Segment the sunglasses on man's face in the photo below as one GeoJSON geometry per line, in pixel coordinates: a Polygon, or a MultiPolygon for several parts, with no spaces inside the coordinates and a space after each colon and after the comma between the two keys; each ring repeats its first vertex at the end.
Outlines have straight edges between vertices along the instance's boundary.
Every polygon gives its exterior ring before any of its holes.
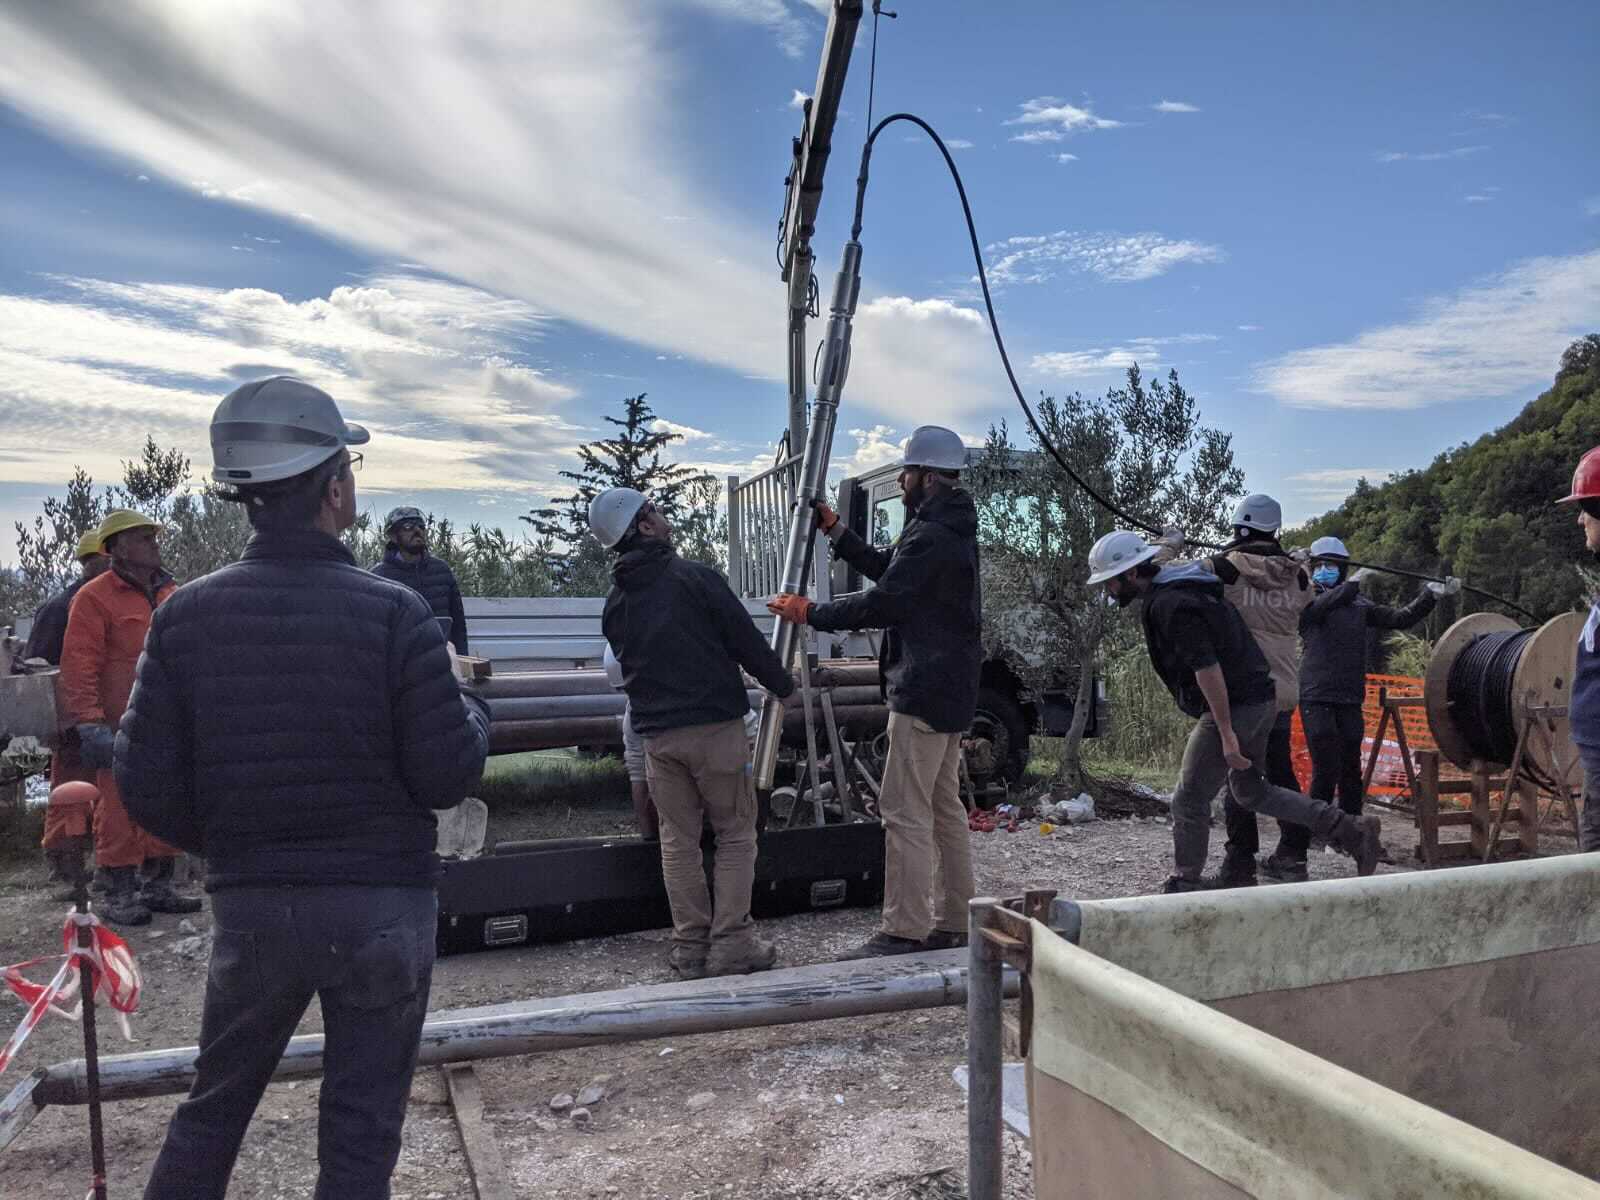
{"type": "Polygon", "coordinates": [[[348,453],[346,466],[351,473],[355,473],[361,470],[364,457],[362,453],[356,452],[348,453]]]}

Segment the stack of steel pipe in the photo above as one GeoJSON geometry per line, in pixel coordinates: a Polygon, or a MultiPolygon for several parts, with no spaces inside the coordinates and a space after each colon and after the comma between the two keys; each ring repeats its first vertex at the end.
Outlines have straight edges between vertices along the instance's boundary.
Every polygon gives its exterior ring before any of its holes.
{"type": "MultiPolygon", "coordinates": [[[[620,744],[625,696],[611,686],[603,670],[594,668],[491,675],[479,685],[491,713],[490,742],[491,754],[555,748],[620,744]]],[[[826,664],[836,719],[848,736],[859,737],[877,733],[887,722],[887,711],[882,702],[875,660],[851,659],[826,664]]],[[[798,705],[785,716],[785,741],[804,739],[804,714],[798,705]]],[[[751,706],[759,709],[762,691],[748,682],[751,706]]],[[[820,720],[820,706],[814,705],[814,715],[820,720]]]]}

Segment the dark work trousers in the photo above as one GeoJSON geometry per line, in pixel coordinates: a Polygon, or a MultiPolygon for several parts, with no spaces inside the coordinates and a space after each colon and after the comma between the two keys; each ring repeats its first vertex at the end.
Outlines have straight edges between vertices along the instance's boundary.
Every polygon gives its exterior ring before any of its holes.
{"type": "MultiPolygon", "coordinates": [[[[1224,810],[1227,835],[1226,855],[1229,860],[1249,865],[1254,870],[1253,862],[1260,849],[1258,818],[1255,813],[1239,805],[1228,788],[1223,788],[1224,810]]],[[[1270,784],[1300,792],[1301,786],[1293,766],[1291,754],[1292,711],[1278,714],[1269,736],[1264,773],[1270,784]]]]}
{"type": "Polygon", "coordinates": [[[433,888],[382,888],[355,886],[285,886],[221,890],[212,895],[214,926],[195,1084],[174,1115],[145,1194],[146,1200],[222,1200],[247,1126],[292,1034],[314,995],[320,999],[325,1037],[319,1121],[317,1200],[387,1200],[429,996],[438,906],[433,888]]]}
{"type": "MultiPolygon", "coordinates": [[[[1310,794],[1313,799],[1333,803],[1337,792],[1339,808],[1348,813],[1359,814],[1363,807],[1361,751],[1364,735],[1363,707],[1358,704],[1305,703],[1301,705],[1302,720],[1313,766],[1310,794]]],[[[1279,855],[1305,860],[1311,834],[1305,827],[1280,823],[1279,855]]]]}

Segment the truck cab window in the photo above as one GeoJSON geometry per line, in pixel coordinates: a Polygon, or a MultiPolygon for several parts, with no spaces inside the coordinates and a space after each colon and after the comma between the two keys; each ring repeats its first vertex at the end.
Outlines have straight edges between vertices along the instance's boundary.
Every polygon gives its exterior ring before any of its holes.
{"type": "Polygon", "coordinates": [[[869,543],[875,547],[884,548],[894,543],[901,534],[905,521],[906,511],[902,502],[898,483],[887,489],[875,488],[869,530],[869,543]]]}

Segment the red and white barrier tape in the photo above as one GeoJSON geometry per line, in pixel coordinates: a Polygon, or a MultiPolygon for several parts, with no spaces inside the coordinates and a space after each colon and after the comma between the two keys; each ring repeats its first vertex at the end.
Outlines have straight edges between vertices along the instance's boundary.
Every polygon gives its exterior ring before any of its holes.
{"type": "Polygon", "coordinates": [[[0,1073],[7,1067],[47,1011],[69,1020],[81,1020],[80,967],[86,960],[92,968],[95,995],[112,1009],[125,1040],[134,1041],[127,1016],[137,1010],[142,980],[136,962],[126,942],[103,925],[92,913],[69,912],[63,931],[64,955],[37,958],[0,968],[0,980],[29,1007],[25,1017],[0,1052],[0,1073]],[[48,984],[36,984],[23,976],[24,969],[61,960],[61,965],[48,984]],[[86,925],[91,931],[91,945],[83,947],[77,946],[77,930],[86,925]]]}

